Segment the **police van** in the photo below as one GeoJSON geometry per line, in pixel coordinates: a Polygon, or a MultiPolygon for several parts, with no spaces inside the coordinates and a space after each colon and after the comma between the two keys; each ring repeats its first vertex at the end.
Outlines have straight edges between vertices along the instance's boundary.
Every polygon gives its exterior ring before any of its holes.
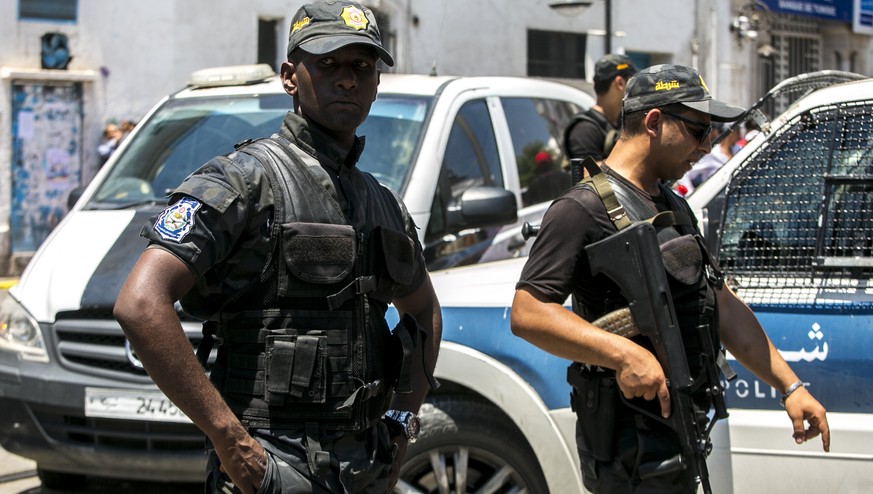
{"type": "MultiPolygon", "coordinates": [[[[0,445],[8,451],[35,460],[44,487],[67,487],[84,482],[86,475],[202,482],[205,465],[202,434],[153,385],[111,313],[122,283],[146,244],[139,234],[146,221],[165,207],[168,192],[210,157],[232,151],[234,142],[275,133],[292,102],[268,65],[210,69],[195,73],[189,86],[157,103],[109,160],[38,251],[0,308],[0,445]]],[[[359,166],[402,195],[418,227],[429,269],[434,270],[523,255],[527,244],[519,237],[503,233],[542,213],[550,198],[532,199],[531,188],[540,174],[562,172],[561,132],[573,115],[595,103],[587,93],[564,84],[531,78],[426,76],[382,74],[377,101],[359,133],[368,137],[359,166]]],[[[524,414],[525,406],[497,401],[490,391],[502,389],[498,379],[471,383],[468,377],[482,378],[498,369],[502,376],[513,375],[504,364],[475,350],[460,340],[443,347],[442,387],[426,410],[429,436],[411,456],[403,485],[433,491],[446,473],[430,457],[457,458],[448,468],[454,482],[480,487],[505,482],[540,492],[566,472],[573,479],[573,464],[547,464],[544,473],[524,414]]],[[[193,349],[201,339],[200,323],[179,312],[193,349]]]]}
{"type": "MultiPolygon", "coordinates": [[[[751,306],[779,352],[828,411],[831,439],[830,453],[823,453],[819,437],[803,445],[794,444],[791,421],[779,404],[780,394],[733,360],[739,378],[725,383],[730,416],[713,430],[714,450],[708,461],[713,493],[873,493],[873,248],[873,79],[834,85],[826,81],[853,79],[827,73],[798,77],[793,88],[801,94],[822,85],[829,86],[804,96],[772,122],[759,117],[762,132],[689,197],[709,244],[726,274],[729,285],[751,306]]],[[[432,275],[443,309],[445,346],[476,355],[475,365],[460,384],[471,390],[484,390],[486,398],[511,417],[533,450],[551,492],[583,492],[575,468],[575,416],[569,409],[569,387],[565,382],[567,362],[548,355],[512,335],[508,319],[515,286],[524,263],[524,258],[446,270],[432,275]]],[[[452,375],[454,367],[471,365],[454,360],[451,353],[437,363],[437,376],[452,375]]]]}

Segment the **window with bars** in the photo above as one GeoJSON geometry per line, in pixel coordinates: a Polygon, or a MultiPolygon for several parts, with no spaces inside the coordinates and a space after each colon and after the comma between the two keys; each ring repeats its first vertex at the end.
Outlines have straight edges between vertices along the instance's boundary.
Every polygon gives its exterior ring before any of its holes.
{"type": "MultiPolygon", "coordinates": [[[[758,62],[759,84],[758,83],[759,94],[763,94],[780,82],[794,76],[819,70],[821,65],[821,37],[818,25],[813,19],[795,16],[777,16],[770,38],[770,43],[774,50],[771,55],[759,57],[758,62]]],[[[796,94],[785,94],[766,103],[762,109],[769,117],[774,117],[785,111],[800,95],[796,94]]]]}
{"type": "Polygon", "coordinates": [[[527,30],[527,50],[528,62],[527,75],[531,76],[582,79],[586,78],[585,64],[586,35],[573,33],[533,30],[527,30]]]}
{"type": "Polygon", "coordinates": [[[819,108],[797,117],[748,159],[747,163],[733,178],[727,190],[719,259],[732,283],[742,289],[745,297],[763,303],[780,304],[822,300],[815,295],[822,290],[857,290],[873,292],[866,284],[873,275],[873,101],[819,108]],[[788,288],[776,291],[773,287],[788,288]]]}
{"type": "Polygon", "coordinates": [[[19,18],[23,20],[77,21],[77,0],[19,0],[19,18]]]}
{"type": "Polygon", "coordinates": [[[278,72],[281,65],[281,61],[284,61],[285,55],[279,60],[278,39],[279,28],[281,20],[277,19],[259,18],[257,35],[258,39],[257,50],[257,63],[264,63],[269,65],[278,72]]]}

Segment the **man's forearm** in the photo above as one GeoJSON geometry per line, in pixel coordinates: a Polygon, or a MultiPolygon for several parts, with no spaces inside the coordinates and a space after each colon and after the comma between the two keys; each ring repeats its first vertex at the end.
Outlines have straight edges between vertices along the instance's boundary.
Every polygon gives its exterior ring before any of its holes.
{"type": "Polygon", "coordinates": [[[135,266],[119,294],[114,310],[114,314],[151,378],[173,403],[215,442],[221,441],[221,432],[234,434],[241,425],[207,377],[203,368],[197,360],[179,321],[173,304],[193,286],[194,279],[186,265],[173,255],[161,249],[150,248],[145,251],[135,266]]]}
{"type": "Polygon", "coordinates": [[[784,392],[792,384],[799,379],[769,339],[751,309],[736,296],[727,286],[717,292],[720,318],[719,331],[722,342],[735,358],[755,375],[780,392],[784,392]]]}
{"type": "MultiPolygon", "coordinates": [[[[190,343],[177,321],[174,325],[166,322],[164,328],[126,327],[125,331],[150,377],[166,396],[181,410],[214,442],[226,441],[222,435],[233,435],[236,428],[242,428],[238,420],[225,403],[220,394],[209,380],[191,348],[190,343]]],[[[172,317],[179,321],[174,312],[172,317]]]]}

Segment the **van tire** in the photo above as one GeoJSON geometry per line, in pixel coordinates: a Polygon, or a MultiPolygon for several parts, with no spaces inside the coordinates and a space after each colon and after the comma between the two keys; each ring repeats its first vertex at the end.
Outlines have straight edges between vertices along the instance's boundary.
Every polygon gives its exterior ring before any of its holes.
{"type": "Polygon", "coordinates": [[[87,480],[85,475],[54,471],[37,467],[37,475],[43,487],[51,489],[78,489],[85,486],[87,480]]]}
{"type": "Polygon", "coordinates": [[[396,492],[444,492],[447,484],[449,492],[476,492],[491,480],[500,484],[500,488],[491,490],[497,492],[525,491],[532,493],[547,493],[548,487],[536,457],[521,433],[501,410],[489,402],[462,396],[446,396],[436,395],[422,405],[419,415],[422,422],[422,430],[417,441],[409,445],[401,472],[396,492]],[[467,468],[459,473],[465,476],[465,489],[455,489],[456,475],[454,466],[457,458],[462,458],[465,453],[467,457],[467,468]]]}

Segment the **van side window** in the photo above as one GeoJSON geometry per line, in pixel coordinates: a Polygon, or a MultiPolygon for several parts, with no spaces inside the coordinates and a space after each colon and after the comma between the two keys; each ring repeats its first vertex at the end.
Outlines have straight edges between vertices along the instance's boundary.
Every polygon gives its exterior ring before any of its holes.
{"type": "Polygon", "coordinates": [[[561,144],[565,127],[575,113],[582,110],[571,103],[555,100],[531,98],[513,98],[503,97],[501,101],[513,142],[524,206],[552,200],[570,186],[570,175],[564,170],[565,158],[561,144]]]}
{"type": "Polygon", "coordinates": [[[448,209],[458,204],[463,193],[473,187],[483,185],[503,187],[504,183],[491,117],[484,98],[465,103],[456,115],[450,132],[442,165],[436,196],[432,206],[431,217],[437,220],[428,222],[427,237],[433,237],[449,233],[452,227],[446,221],[448,209]]]}
{"type": "Polygon", "coordinates": [[[490,114],[484,99],[466,102],[456,115],[449,137],[443,161],[443,170],[448,176],[452,199],[457,199],[468,189],[477,185],[503,186],[503,176],[501,171],[497,145],[490,114]]]}
{"type": "Polygon", "coordinates": [[[873,219],[873,119],[870,104],[855,106],[825,107],[805,113],[780,129],[780,134],[771,138],[769,144],[759,149],[736,174],[727,188],[719,262],[736,282],[738,278],[746,297],[768,304],[797,303],[797,297],[804,297],[804,289],[836,289],[863,273],[867,279],[873,274],[873,219]],[[759,299],[754,294],[784,297],[785,300],[759,299]],[[789,290],[767,290],[777,285],[789,290]]]}
{"type": "Polygon", "coordinates": [[[455,117],[448,140],[425,237],[425,256],[429,269],[439,269],[445,261],[449,265],[475,264],[493,234],[482,229],[466,229],[462,232],[452,221],[451,211],[459,208],[462,195],[468,190],[477,186],[505,187],[491,116],[485,99],[476,99],[464,104],[455,117]]]}

